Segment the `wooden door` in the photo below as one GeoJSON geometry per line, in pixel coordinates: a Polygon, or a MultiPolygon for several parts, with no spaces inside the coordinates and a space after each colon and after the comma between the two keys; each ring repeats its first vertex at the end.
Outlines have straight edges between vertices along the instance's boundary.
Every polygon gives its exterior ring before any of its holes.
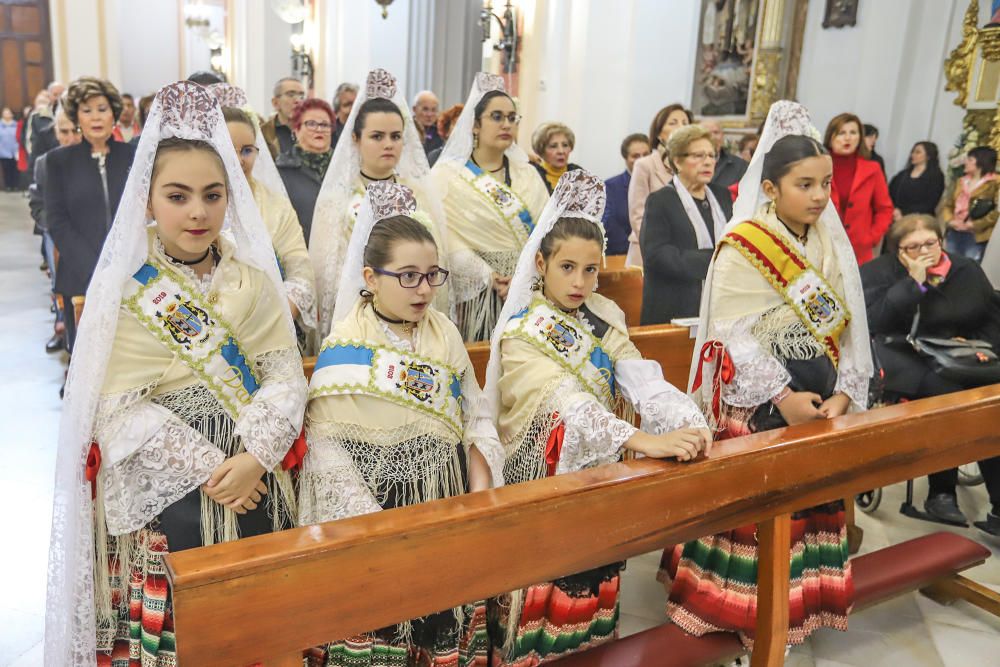
{"type": "Polygon", "coordinates": [[[2,68],[3,82],[0,86],[0,107],[9,106],[17,115],[26,106],[33,104],[34,96],[45,87],[53,78],[48,0],[0,0],[0,64],[2,68]]]}

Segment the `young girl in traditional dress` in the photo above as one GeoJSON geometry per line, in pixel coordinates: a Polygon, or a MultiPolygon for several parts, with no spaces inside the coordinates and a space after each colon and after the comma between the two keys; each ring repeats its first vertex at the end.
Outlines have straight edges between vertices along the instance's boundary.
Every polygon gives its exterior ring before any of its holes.
{"type": "Polygon", "coordinates": [[[46,629],[46,665],[176,664],[172,606],[164,570],[165,553],[269,532],[291,525],[296,513],[288,474],[280,467],[300,429],[307,391],[283,290],[266,231],[241,172],[218,104],[201,86],[183,81],[161,89],[155,99],[120,206],[90,288],[67,384],[57,468],[46,629]],[[233,235],[220,234],[225,221],[233,235]]]}
{"type": "MultiPolygon", "coordinates": [[[[594,292],[604,249],[602,218],[605,201],[604,183],[582,168],[563,175],[519,259],[509,295],[492,338],[486,392],[496,415],[506,458],[503,478],[508,485],[620,460],[624,448],[651,457],[690,460],[707,449],[712,440],[701,412],[689,398],[664,380],[658,363],[644,360],[629,338],[623,311],[612,302],[594,292]],[[623,403],[641,413],[643,432],[614,414],[623,403]]],[[[620,563],[616,563],[529,587],[510,596],[509,607],[499,614],[494,625],[496,643],[504,645],[504,656],[512,666],[536,665],[615,638],[617,631],[620,563]]]]}
{"type": "Polygon", "coordinates": [[[511,97],[505,92],[502,77],[479,72],[461,114],[432,172],[434,182],[443,201],[449,236],[449,265],[462,279],[462,286],[455,284],[452,297],[463,336],[468,341],[485,340],[491,333],[509,289],[510,281],[520,253],[529,236],[548,197],[545,186],[524,152],[515,142],[520,116],[511,97]]]}
{"type": "MultiPolygon", "coordinates": [[[[398,89],[395,77],[384,69],[375,69],[368,73],[366,85],[354,103],[345,125],[352,133],[338,142],[319,195],[309,246],[314,265],[319,299],[319,325],[317,344],[329,334],[346,250],[368,185],[377,182],[401,183],[413,192],[418,207],[412,216],[427,227],[442,255],[447,256],[443,209],[430,184],[430,168],[408,106],[398,89]]],[[[442,313],[449,314],[449,282],[435,289],[434,304],[442,313]]]]}
{"type": "Polygon", "coordinates": [[[220,102],[232,142],[239,158],[242,171],[248,182],[256,204],[270,236],[287,295],[289,308],[297,327],[300,349],[304,347],[310,333],[316,327],[315,300],[315,284],[312,266],[300,224],[285,191],[262,134],[259,130],[258,119],[249,109],[242,89],[224,83],[210,85],[209,89],[220,102]]]}
{"type": "MultiPolygon", "coordinates": [[[[311,382],[306,428],[309,446],[300,483],[300,524],[307,525],[443,498],[500,485],[503,455],[464,344],[454,324],[432,305],[435,290],[444,284],[450,274],[440,264],[437,246],[426,225],[412,218],[417,204],[410,189],[394,183],[373,183],[368,187],[346,257],[330,333],[320,351],[311,382]]],[[[468,605],[334,643],[326,648],[326,665],[467,665],[485,653],[484,610],[483,605],[468,605]]]]}
{"type": "MultiPolygon", "coordinates": [[[[694,394],[722,439],[841,415],[850,410],[865,410],[872,367],[861,285],[851,246],[829,198],[833,167],[803,106],[781,101],[772,107],[756,154],[741,184],[733,219],[719,245],[705,285],[693,382],[694,394]]],[[[736,631],[747,646],[752,646],[756,617],[757,554],[756,527],[752,524],[676,547],[669,568],[674,574],[667,611],[672,620],[689,633],[736,631]]],[[[842,500],[793,513],[792,527],[789,641],[797,645],[819,626],[845,630],[853,592],[842,500]]]]}

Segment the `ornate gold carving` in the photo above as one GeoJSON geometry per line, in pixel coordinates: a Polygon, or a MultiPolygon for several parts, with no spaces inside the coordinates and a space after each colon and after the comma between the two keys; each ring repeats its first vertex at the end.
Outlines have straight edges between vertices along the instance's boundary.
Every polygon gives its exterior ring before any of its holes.
{"type": "Polygon", "coordinates": [[[779,86],[781,79],[781,63],[782,49],[762,49],[758,51],[753,80],[753,88],[751,96],[751,120],[759,120],[765,118],[771,106],[779,98],[779,86]]]}
{"type": "Polygon", "coordinates": [[[983,57],[987,60],[992,61],[1000,61],[1000,27],[987,27],[979,30],[978,35],[979,42],[982,46],[983,57]]]}
{"type": "Polygon", "coordinates": [[[989,137],[988,145],[999,153],[1000,153],[1000,106],[998,106],[996,113],[992,121],[992,125],[989,137]]]}
{"type": "Polygon", "coordinates": [[[945,63],[946,90],[958,93],[954,103],[959,106],[965,107],[967,99],[970,75],[976,52],[979,35],[977,28],[979,5],[978,0],[971,0],[963,20],[963,37],[961,42],[951,53],[945,63]]]}

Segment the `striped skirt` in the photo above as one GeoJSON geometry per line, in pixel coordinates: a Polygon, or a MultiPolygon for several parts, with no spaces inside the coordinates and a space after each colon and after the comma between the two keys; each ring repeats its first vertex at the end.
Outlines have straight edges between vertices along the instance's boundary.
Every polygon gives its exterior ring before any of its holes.
{"type": "MultiPolygon", "coordinates": [[[[667,607],[668,617],[686,632],[698,636],[709,632],[726,631],[737,632],[743,644],[752,649],[756,620],[758,549],[755,524],[675,546],[666,569],[673,580],[667,607]]],[[[829,627],[844,631],[854,594],[848,550],[843,501],[837,501],[792,514],[790,559],[789,644],[801,644],[815,629],[829,627]]]]}

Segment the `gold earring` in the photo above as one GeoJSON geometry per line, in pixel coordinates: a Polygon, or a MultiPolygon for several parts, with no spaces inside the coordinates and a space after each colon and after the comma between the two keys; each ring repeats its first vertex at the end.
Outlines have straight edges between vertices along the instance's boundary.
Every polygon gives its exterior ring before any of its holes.
{"type": "Polygon", "coordinates": [[[473,139],[473,146],[474,150],[478,148],[479,144],[479,135],[475,133],[474,132],[473,139]]]}

